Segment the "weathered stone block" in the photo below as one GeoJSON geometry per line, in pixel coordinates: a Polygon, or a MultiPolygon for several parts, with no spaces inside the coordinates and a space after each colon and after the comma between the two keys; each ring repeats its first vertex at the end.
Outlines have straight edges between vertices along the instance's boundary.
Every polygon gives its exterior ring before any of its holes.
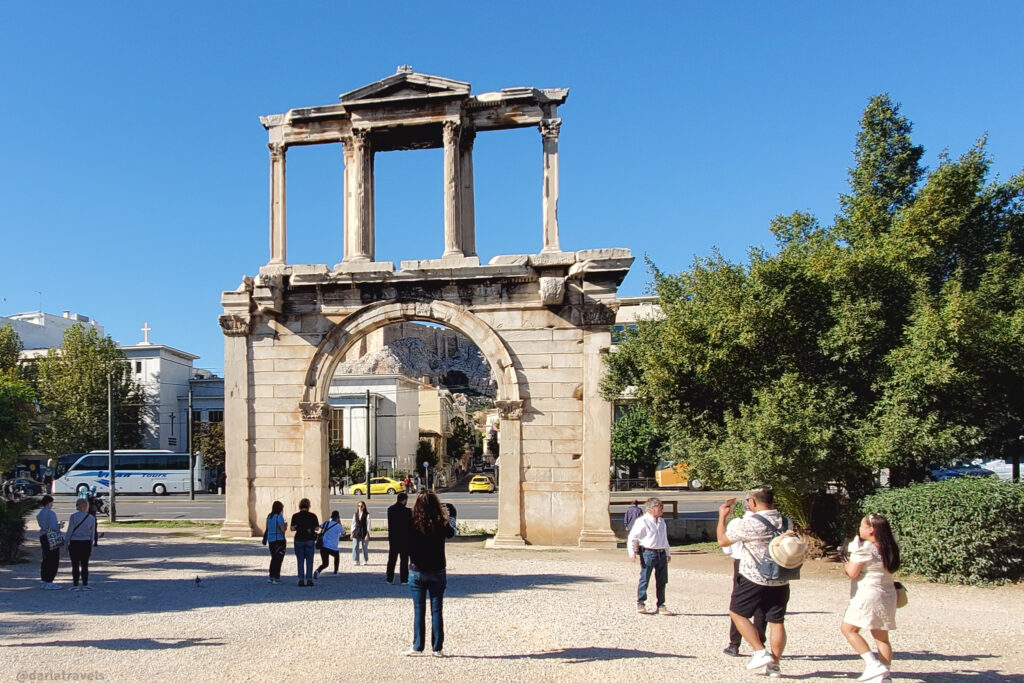
{"type": "Polygon", "coordinates": [[[576,439],[582,438],[578,428],[570,426],[556,426],[544,425],[524,424],[522,428],[523,439],[549,439],[553,440],[576,439]]]}
{"type": "Polygon", "coordinates": [[[550,418],[550,424],[554,426],[574,426],[578,428],[582,428],[583,416],[581,411],[575,412],[552,412],[548,414],[550,418]]]}
{"type": "Polygon", "coordinates": [[[552,448],[551,441],[546,439],[542,439],[540,440],[525,440],[521,441],[523,453],[530,453],[534,454],[547,453],[552,453],[552,448]]]}
{"type": "Polygon", "coordinates": [[[582,453],[582,440],[578,438],[576,439],[570,439],[554,440],[551,442],[552,446],[552,452],[555,453],[578,455],[582,453]]]}

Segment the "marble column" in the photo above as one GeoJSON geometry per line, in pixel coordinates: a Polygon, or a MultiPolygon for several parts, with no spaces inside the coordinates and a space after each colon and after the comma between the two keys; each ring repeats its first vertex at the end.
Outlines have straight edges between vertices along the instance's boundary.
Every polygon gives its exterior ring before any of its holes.
{"type": "Polygon", "coordinates": [[[498,530],[493,541],[493,547],[514,547],[526,545],[522,535],[522,447],[521,442],[523,405],[521,401],[496,401],[499,412],[500,422],[501,447],[498,472],[498,530]]]}
{"type": "Polygon", "coordinates": [[[463,128],[460,142],[460,162],[459,166],[460,184],[460,217],[463,254],[467,256],[476,256],[475,223],[474,173],[473,168],[473,147],[476,134],[475,130],[463,128]]]}
{"type": "Polygon", "coordinates": [[[221,531],[223,536],[250,537],[257,534],[253,524],[253,503],[251,495],[251,487],[253,474],[250,455],[250,421],[251,415],[249,397],[250,386],[248,333],[249,321],[247,317],[239,315],[222,315],[219,321],[225,336],[224,377],[224,431],[226,488],[225,495],[225,519],[221,531]]]}
{"type": "Polygon", "coordinates": [[[285,144],[277,142],[268,144],[271,162],[270,191],[270,264],[286,264],[286,215],[285,144]]]}
{"type": "Polygon", "coordinates": [[[328,425],[331,406],[325,403],[299,403],[303,434],[302,477],[302,497],[310,499],[311,505],[310,509],[322,520],[329,519],[327,487],[329,470],[328,457],[328,425]]]}
{"type": "Polygon", "coordinates": [[[371,142],[369,132],[365,130],[353,130],[352,135],[343,142],[345,150],[345,233],[343,262],[367,262],[374,260],[373,213],[373,167],[371,142]]]}
{"type": "Polygon", "coordinates": [[[582,470],[583,514],[582,527],[578,543],[580,547],[591,547],[613,549],[617,547],[617,540],[611,529],[609,512],[610,486],[612,405],[601,396],[600,383],[605,371],[604,356],[608,351],[611,343],[611,335],[607,326],[583,328],[583,429],[582,470]]]}
{"type": "Polygon", "coordinates": [[[443,125],[444,173],[444,227],[445,249],[442,257],[461,257],[465,255],[463,249],[463,236],[461,231],[460,202],[461,193],[459,167],[460,153],[459,149],[460,127],[459,122],[445,121],[443,125]]]}
{"type": "Polygon", "coordinates": [[[542,203],[543,225],[543,242],[542,253],[560,252],[558,229],[557,210],[559,191],[558,139],[561,122],[561,118],[543,119],[539,126],[543,143],[543,190],[542,203]]]}

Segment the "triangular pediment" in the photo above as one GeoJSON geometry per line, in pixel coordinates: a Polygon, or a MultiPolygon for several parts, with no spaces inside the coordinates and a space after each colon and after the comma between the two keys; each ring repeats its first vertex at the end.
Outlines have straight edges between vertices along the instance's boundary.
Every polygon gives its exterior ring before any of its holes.
{"type": "Polygon", "coordinates": [[[461,95],[468,96],[470,92],[470,84],[438,76],[414,72],[408,67],[399,67],[398,72],[378,81],[340,95],[341,102],[350,103],[365,100],[396,99],[407,99],[431,95],[461,95]]]}

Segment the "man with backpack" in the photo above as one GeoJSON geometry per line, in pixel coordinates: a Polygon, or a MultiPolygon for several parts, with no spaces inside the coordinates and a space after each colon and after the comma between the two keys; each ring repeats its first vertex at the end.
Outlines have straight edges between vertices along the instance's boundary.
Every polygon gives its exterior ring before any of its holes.
{"type": "Polygon", "coordinates": [[[786,644],[784,619],[790,595],[789,580],[798,577],[798,569],[803,559],[802,544],[793,537],[787,537],[785,547],[772,541],[790,531],[793,525],[774,508],[774,497],[772,488],[765,486],[750,490],[745,501],[746,509],[753,514],[740,520],[726,529],[726,521],[733,511],[736,499],[730,499],[720,506],[717,528],[717,539],[720,546],[727,547],[738,542],[743,542],[738,578],[734,584],[730,605],[730,614],[738,630],[755,652],[746,666],[748,670],[763,669],[763,673],[771,677],[781,677],[779,662],[786,644]],[[758,609],[762,610],[769,625],[770,649],[766,647],[750,619],[758,609]]]}

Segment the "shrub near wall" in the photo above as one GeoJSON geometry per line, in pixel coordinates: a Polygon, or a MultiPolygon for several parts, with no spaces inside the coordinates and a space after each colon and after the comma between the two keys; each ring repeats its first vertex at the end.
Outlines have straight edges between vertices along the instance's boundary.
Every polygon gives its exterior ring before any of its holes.
{"type": "Polygon", "coordinates": [[[864,513],[882,513],[890,520],[901,551],[902,571],[917,573],[935,581],[973,583],[999,583],[1024,577],[1024,485],[1000,481],[994,477],[980,478],[968,477],[933,483],[927,483],[881,492],[863,499],[861,508],[864,513]]]}

